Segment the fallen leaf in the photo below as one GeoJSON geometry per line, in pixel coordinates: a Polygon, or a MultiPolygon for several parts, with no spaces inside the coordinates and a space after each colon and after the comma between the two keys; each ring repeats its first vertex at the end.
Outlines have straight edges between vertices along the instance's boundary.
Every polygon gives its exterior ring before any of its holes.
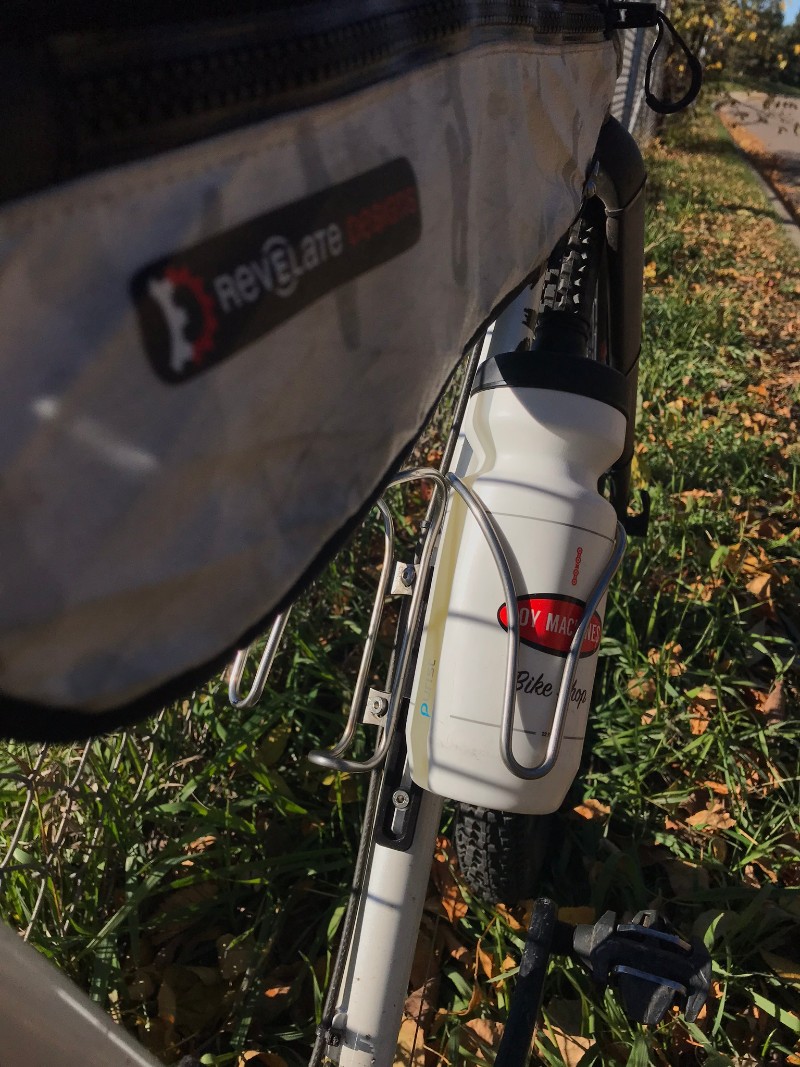
{"type": "Polygon", "coordinates": [[[476,946],[476,957],[475,968],[476,978],[479,968],[483,973],[487,979],[493,978],[497,972],[491,955],[483,949],[480,939],[476,946]]]}
{"type": "Polygon", "coordinates": [[[519,932],[525,930],[525,925],[514,916],[504,904],[497,904],[495,908],[496,913],[500,915],[508,926],[515,932],[519,932]]]}
{"type": "Polygon", "coordinates": [[[778,881],[778,876],[775,871],[765,866],[763,862],[756,860],[753,865],[763,872],[768,881],[775,885],[778,881]]]}
{"type": "Polygon", "coordinates": [[[703,686],[697,689],[689,691],[688,695],[691,699],[693,703],[709,708],[716,708],[718,705],[718,700],[717,691],[709,686],[703,686]]]}
{"type": "Polygon", "coordinates": [[[644,703],[652,703],[656,695],[656,688],[655,681],[649,675],[647,668],[641,668],[633,673],[626,686],[627,694],[632,700],[644,703]]]}
{"type": "Polygon", "coordinates": [[[727,785],[710,780],[703,780],[702,785],[709,789],[714,793],[718,795],[729,795],[729,789],[727,785]]]}
{"type": "Polygon", "coordinates": [[[259,1010],[266,1020],[271,1022],[279,1017],[289,1006],[293,998],[295,981],[304,967],[303,962],[275,967],[264,979],[263,997],[259,1010]]]}
{"type": "Polygon", "coordinates": [[[196,1032],[220,1014],[225,990],[220,974],[215,968],[201,967],[189,967],[171,963],[164,971],[157,998],[159,1017],[165,1022],[174,1026],[184,1034],[196,1032]]]}
{"type": "Polygon", "coordinates": [[[577,1067],[581,1060],[589,1049],[593,1047],[595,1040],[576,1034],[568,1033],[555,1026],[550,1026],[547,1031],[555,1043],[562,1058],[564,1067],[577,1067]]]}
{"type": "Polygon", "coordinates": [[[558,920],[572,925],[593,924],[596,919],[596,912],[593,907],[585,906],[578,906],[574,907],[563,907],[558,909],[558,920]]]}
{"type": "Polygon", "coordinates": [[[703,734],[707,731],[709,723],[709,717],[708,712],[702,705],[696,705],[689,708],[690,716],[690,730],[692,735],[699,736],[703,734]]]}
{"type": "Polygon", "coordinates": [[[742,879],[750,888],[761,889],[761,884],[755,874],[754,864],[747,864],[744,869],[742,879]]]}
{"type": "Polygon", "coordinates": [[[156,991],[156,983],[159,976],[155,968],[143,968],[136,971],[132,979],[126,983],[129,997],[134,1001],[143,1002],[152,998],[156,991]]]}
{"type": "Polygon", "coordinates": [[[474,965],[475,952],[460,941],[451,927],[445,924],[439,924],[438,932],[442,942],[443,949],[448,952],[451,958],[466,972],[472,972],[474,965]]]}
{"type": "Polygon", "coordinates": [[[766,717],[769,722],[781,722],[785,720],[786,716],[786,702],[783,681],[778,681],[757,708],[758,712],[766,717]]]}
{"type": "Polygon", "coordinates": [[[468,906],[464,898],[460,887],[453,873],[453,868],[456,862],[453,847],[450,841],[443,837],[438,837],[436,850],[433,861],[431,874],[440,896],[440,903],[451,924],[453,925],[466,915],[468,911],[468,906]]]}
{"type": "Polygon", "coordinates": [[[763,601],[771,601],[772,597],[771,584],[773,576],[771,573],[759,572],[745,584],[747,591],[757,598],[763,601]]]}
{"type": "Polygon", "coordinates": [[[609,815],[611,810],[609,806],[594,798],[588,798],[581,804],[574,807],[572,812],[589,821],[603,819],[609,815]]]}
{"type": "Polygon", "coordinates": [[[708,686],[703,686],[698,689],[689,691],[690,702],[688,706],[691,733],[695,736],[703,735],[707,730],[709,725],[709,711],[718,707],[718,699],[716,690],[708,686]]]}
{"type": "Polygon", "coordinates": [[[275,1053],[258,1051],[247,1051],[239,1055],[237,1063],[237,1067],[287,1067],[286,1061],[280,1056],[275,1053]]]}
{"type": "Polygon", "coordinates": [[[735,825],[735,821],[725,809],[721,802],[714,802],[711,806],[688,817],[686,821],[688,825],[707,833],[713,833],[719,830],[731,829],[735,825]]]}
{"type": "Polygon", "coordinates": [[[157,908],[154,917],[156,928],[151,934],[151,940],[156,945],[161,945],[187,929],[205,915],[205,905],[217,896],[218,890],[216,883],[208,881],[187,886],[169,893],[157,908]]]}
{"type": "Polygon", "coordinates": [[[671,888],[676,897],[691,898],[697,890],[704,890],[710,888],[710,880],[708,871],[703,867],[675,858],[663,864],[664,865],[671,888]]]}
{"type": "Polygon", "coordinates": [[[761,956],[773,971],[783,980],[796,985],[800,984],[800,963],[762,949],[761,956]]]}
{"type": "Polygon", "coordinates": [[[717,837],[713,837],[710,843],[710,850],[715,859],[721,864],[725,864],[728,858],[730,851],[730,846],[724,839],[717,837]]]}
{"type": "Polygon", "coordinates": [[[446,1013],[459,1016],[466,1016],[475,1012],[484,999],[481,989],[478,983],[474,982],[469,1002],[463,1009],[456,1011],[451,1011],[446,1013]]]}
{"type": "Polygon", "coordinates": [[[469,1020],[464,1024],[464,1028],[472,1032],[473,1034],[492,1048],[494,1048],[499,1044],[503,1034],[504,1028],[504,1024],[497,1020],[479,1018],[469,1020]]]}
{"type": "Polygon", "coordinates": [[[256,749],[256,757],[263,767],[271,768],[278,764],[284,754],[293,731],[292,724],[284,722],[277,725],[260,741],[256,749]]]}
{"type": "Polygon", "coordinates": [[[186,851],[191,854],[197,854],[205,852],[214,846],[218,840],[216,836],[210,834],[198,838],[190,843],[187,847],[186,851]]]}
{"type": "Polygon", "coordinates": [[[404,1004],[404,1012],[407,1017],[415,1021],[424,1033],[430,1025],[436,1013],[439,991],[441,983],[441,975],[437,973],[426,981],[423,985],[409,993],[404,1004]]]}
{"type": "Polygon", "coordinates": [[[410,1018],[405,1018],[401,1023],[393,1067],[425,1067],[425,1056],[424,1041],[419,1027],[415,1020],[410,1018]]]}

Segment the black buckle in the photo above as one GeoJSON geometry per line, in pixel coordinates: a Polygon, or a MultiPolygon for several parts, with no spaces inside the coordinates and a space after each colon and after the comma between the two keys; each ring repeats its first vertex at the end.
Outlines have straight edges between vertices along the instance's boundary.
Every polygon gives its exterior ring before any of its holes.
{"type": "Polygon", "coordinates": [[[639,2],[639,0],[614,0],[606,8],[607,27],[611,30],[650,27],[657,25],[660,12],[657,4],[648,2],[639,2]]]}

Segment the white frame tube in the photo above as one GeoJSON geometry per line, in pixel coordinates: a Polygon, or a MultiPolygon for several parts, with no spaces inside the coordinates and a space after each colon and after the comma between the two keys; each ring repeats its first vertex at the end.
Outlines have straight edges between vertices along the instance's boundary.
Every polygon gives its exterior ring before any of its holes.
{"type": "Polygon", "coordinates": [[[50,963],[8,927],[0,923],[0,1062],[3,1067],[145,1067],[159,1067],[158,1063],[118,1024],[50,963]]]}
{"type": "Polygon", "coordinates": [[[375,843],[367,882],[362,898],[336,1014],[333,1021],[334,1028],[342,1031],[342,1045],[337,1049],[329,1049],[327,1053],[344,1067],[392,1067],[415,947],[427,889],[431,862],[440,821],[443,802],[439,796],[425,792],[421,801],[413,840],[407,852],[375,843]]]}

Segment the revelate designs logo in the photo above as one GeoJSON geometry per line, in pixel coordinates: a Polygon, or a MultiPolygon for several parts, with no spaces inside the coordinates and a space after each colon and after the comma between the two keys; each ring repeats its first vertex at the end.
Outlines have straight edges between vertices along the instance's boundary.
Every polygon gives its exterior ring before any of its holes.
{"type": "Polygon", "coordinates": [[[167,267],[162,277],[151,277],[148,282],[148,293],[159,306],[169,333],[169,367],[174,374],[180,376],[185,374],[187,366],[201,366],[205,357],[213,350],[214,338],[218,328],[218,320],[214,310],[214,301],[207,292],[201,279],[186,268],[167,267]],[[194,304],[200,324],[191,341],[187,335],[191,320],[190,310],[183,305],[185,296],[194,304]]]}
{"type": "Polygon", "coordinates": [[[142,268],[132,279],[132,293],[148,358],[157,374],[168,383],[181,383],[235,354],[327,293],[409,249],[420,239],[421,225],[419,198],[414,172],[407,159],[396,159],[364,174],[246,222],[142,268]]]}
{"type": "MultiPolygon", "coordinates": [[[[575,598],[555,594],[547,595],[535,595],[527,594],[517,598],[517,602],[521,642],[540,651],[563,657],[567,655],[577,628],[583,618],[585,603],[575,598]]],[[[599,614],[595,612],[587,627],[581,647],[580,657],[585,658],[597,651],[602,633],[602,624],[599,614]]],[[[497,617],[502,628],[508,630],[508,616],[505,602],[498,610],[497,617]]]]}

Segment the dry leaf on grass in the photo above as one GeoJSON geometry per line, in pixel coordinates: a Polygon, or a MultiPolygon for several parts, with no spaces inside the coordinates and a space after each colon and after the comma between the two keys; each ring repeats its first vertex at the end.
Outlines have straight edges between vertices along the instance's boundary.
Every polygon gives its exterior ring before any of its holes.
{"type": "Polygon", "coordinates": [[[649,671],[645,668],[641,668],[636,670],[628,681],[626,687],[627,693],[631,700],[637,701],[643,703],[652,703],[656,695],[656,685],[654,680],[649,675],[649,671]]]}
{"type": "Polygon", "coordinates": [[[203,916],[205,910],[203,906],[215,898],[218,892],[218,886],[212,882],[201,882],[171,892],[160,904],[154,916],[155,923],[157,927],[151,934],[151,940],[156,945],[160,945],[186,930],[194,923],[203,916]]]}
{"type": "Polygon", "coordinates": [[[688,707],[691,733],[695,736],[703,735],[708,728],[710,711],[718,708],[718,698],[716,690],[708,686],[703,686],[698,689],[688,693],[690,700],[688,707]]]}
{"type": "Polygon", "coordinates": [[[708,711],[702,705],[694,705],[689,707],[690,727],[690,731],[693,736],[699,736],[703,734],[707,731],[709,724],[709,718],[708,711]]]}
{"type": "Polygon", "coordinates": [[[498,1046],[502,1037],[504,1028],[504,1024],[500,1021],[489,1019],[478,1018],[467,1021],[464,1025],[464,1029],[469,1031],[482,1042],[494,1049],[498,1046]]]}
{"type": "Polygon", "coordinates": [[[770,968],[783,980],[795,985],[800,985],[800,963],[771,952],[761,950],[761,955],[770,968]]]}
{"type": "Polygon", "coordinates": [[[711,806],[690,816],[686,820],[687,824],[700,831],[711,834],[722,830],[729,829],[735,826],[735,821],[720,801],[714,801],[711,806]]]}
{"type": "Polygon", "coordinates": [[[276,1053],[256,1051],[245,1052],[240,1055],[237,1063],[237,1067],[287,1067],[286,1061],[276,1053]]]}
{"type": "Polygon", "coordinates": [[[468,906],[453,873],[453,868],[456,862],[453,847],[449,840],[443,837],[438,837],[436,850],[433,861],[431,874],[440,896],[440,903],[451,924],[454,924],[468,913],[468,906]]]}
{"type": "Polygon", "coordinates": [[[198,838],[193,841],[187,846],[186,851],[191,854],[200,854],[210,849],[217,843],[217,839],[216,835],[210,834],[198,838]]]}
{"type": "Polygon", "coordinates": [[[572,925],[593,924],[596,919],[596,912],[593,907],[585,906],[578,906],[574,907],[562,907],[558,909],[558,920],[572,925]]]}
{"type": "Polygon", "coordinates": [[[758,713],[763,715],[767,718],[768,722],[780,722],[785,720],[786,716],[786,701],[783,681],[778,681],[769,692],[757,705],[756,709],[758,713]]]}
{"type": "Polygon", "coordinates": [[[301,963],[278,966],[265,977],[264,982],[263,998],[260,1006],[259,1011],[267,1021],[272,1021],[278,1018],[289,1006],[293,998],[294,982],[305,965],[301,963]]]}
{"type": "Polygon", "coordinates": [[[675,858],[663,864],[672,890],[676,897],[691,898],[697,890],[707,890],[710,886],[709,872],[702,866],[695,865],[680,859],[675,858]]]}
{"type": "Polygon", "coordinates": [[[165,968],[157,997],[158,1013],[161,1020],[185,1033],[197,1032],[219,1013],[222,1006],[225,989],[220,974],[215,968],[201,967],[190,967],[173,964],[165,968]]]}
{"type": "Polygon", "coordinates": [[[578,1034],[569,1033],[555,1026],[548,1026],[547,1032],[556,1045],[563,1061],[564,1067],[576,1067],[589,1049],[595,1044],[594,1039],[584,1037],[578,1034]]]}
{"type": "Polygon", "coordinates": [[[729,789],[727,785],[710,780],[704,780],[701,784],[710,790],[715,794],[724,796],[729,794],[729,789]]]}
{"type": "Polygon", "coordinates": [[[417,1023],[423,1032],[427,1032],[436,1014],[438,1001],[438,996],[441,983],[441,974],[436,974],[428,979],[422,986],[413,990],[407,997],[404,1004],[404,1014],[417,1023]]]}
{"type": "Polygon", "coordinates": [[[594,798],[588,798],[581,804],[574,807],[572,812],[589,821],[603,819],[609,815],[611,810],[609,806],[594,798]]]}
{"type": "Polygon", "coordinates": [[[475,980],[472,990],[469,1002],[463,1009],[456,1011],[451,1011],[446,1014],[464,1017],[470,1015],[475,1012],[482,1002],[484,998],[479,985],[475,980]]]}
{"type": "MultiPolygon", "coordinates": [[[[524,923],[517,919],[504,904],[498,904],[495,909],[497,914],[501,916],[510,929],[516,932],[522,931],[526,928],[524,923]]],[[[528,901],[527,905],[532,908],[532,902],[528,901]]],[[[528,910],[526,915],[530,916],[530,910],[528,910]]]]}
{"type": "Polygon", "coordinates": [[[447,952],[452,960],[465,972],[472,972],[475,964],[475,953],[474,948],[470,948],[464,945],[450,926],[442,924],[438,927],[438,936],[441,940],[443,950],[447,952]]]}
{"type": "Polygon", "coordinates": [[[491,954],[485,951],[482,946],[481,941],[477,941],[476,950],[475,975],[478,976],[479,968],[487,979],[493,978],[497,972],[491,954]]]}
{"type": "Polygon", "coordinates": [[[425,1067],[425,1053],[423,1037],[419,1027],[414,1019],[406,1018],[401,1022],[394,1063],[394,1067],[425,1067]]]}

